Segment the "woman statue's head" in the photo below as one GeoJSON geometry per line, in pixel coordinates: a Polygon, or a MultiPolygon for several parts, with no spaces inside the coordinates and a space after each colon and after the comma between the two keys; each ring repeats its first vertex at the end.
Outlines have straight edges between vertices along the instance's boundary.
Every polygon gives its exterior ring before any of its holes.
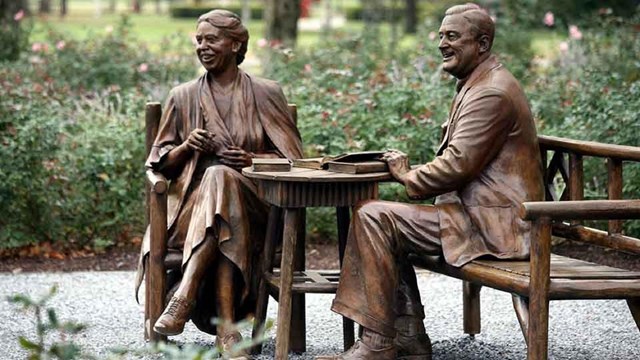
{"type": "Polygon", "coordinates": [[[199,60],[206,69],[213,72],[224,70],[230,65],[238,65],[242,63],[246,55],[249,36],[248,32],[237,15],[229,11],[217,9],[204,14],[200,16],[197,23],[196,40],[197,44],[196,50],[199,60]]]}

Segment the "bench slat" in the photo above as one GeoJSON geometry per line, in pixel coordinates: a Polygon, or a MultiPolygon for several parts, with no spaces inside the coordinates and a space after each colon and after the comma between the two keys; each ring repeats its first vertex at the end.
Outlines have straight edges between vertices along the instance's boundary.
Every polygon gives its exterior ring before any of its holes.
{"type": "MultiPolygon", "coordinates": [[[[640,272],[636,272],[597,264],[577,259],[570,258],[554,254],[551,254],[551,269],[550,278],[588,279],[625,278],[630,279],[640,279],[640,272]]],[[[530,273],[530,265],[528,261],[508,261],[486,260],[475,260],[473,263],[494,268],[500,270],[518,274],[529,277],[530,273]]]]}
{"type": "MultiPolygon", "coordinates": [[[[551,274],[549,294],[551,300],[568,299],[620,299],[630,297],[640,297],[640,272],[636,272],[613,268],[552,254],[551,265],[551,274]],[[587,266],[594,266],[600,273],[589,271],[580,271],[576,274],[570,273],[562,273],[559,269],[565,268],[572,263],[576,264],[575,269],[587,270],[587,266]],[[560,264],[558,268],[556,264],[560,264]]],[[[511,261],[475,260],[459,268],[447,264],[441,257],[433,256],[426,256],[420,257],[411,255],[410,260],[415,265],[439,273],[482,285],[528,297],[530,279],[527,261],[511,261]],[[509,269],[510,265],[521,269],[517,271],[509,269]]]]}

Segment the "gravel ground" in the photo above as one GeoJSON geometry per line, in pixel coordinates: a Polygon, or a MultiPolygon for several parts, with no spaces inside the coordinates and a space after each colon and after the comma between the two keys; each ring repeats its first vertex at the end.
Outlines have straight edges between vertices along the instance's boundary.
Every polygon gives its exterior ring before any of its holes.
{"type": "MultiPolygon", "coordinates": [[[[20,313],[15,306],[5,300],[8,295],[20,293],[36,296],[47,292],[52,283],[59,284],[59,292],[50,303],[62,320],[75,320],[90,326],[74,340],[89,352],[104,357],[108,354],[108,348],[118,346],[137,348],[144,346],[142,334],[143,307],[136,303],[132,295],[134,272],[93,272],[10,274],[0,274],[0,295],[2,303],[0,309],[0,359],[25,359],[27,354],[18,346],[17,336],[21,335],[31,338],[35,337],[33,316],[20,313]]],[[[526,347],[512,307],[510,295],[487,288],[482,290],[482,333],[473,340],[462,332],[462,318],[461,281],[421,271],[418,278],[427,314],[425,324],[433,342],[434,359],[484,359],[526,359],[526,347]]],[[[550,307],[550,359],[640,359],[640,334],[624,301],[601,301],[553,301],[550,307]]],[[[313,359],[315,355],[339,352],[342,341],[340,318],[329,310],[332,295],[308,295],[307,300],[308,313],[307,324],[307,352],[291,359],[313,359]]],[[[213,344],[213,338],[199,331],[189,322],[184,334],[173,338],[181,343],[213,344]]],[[[274,351],[273,330],[262,354],[258,359],[272,359],[274,351]]],[[[270,301],[268,317],[276,319],[275,302],[270,301]]]]}

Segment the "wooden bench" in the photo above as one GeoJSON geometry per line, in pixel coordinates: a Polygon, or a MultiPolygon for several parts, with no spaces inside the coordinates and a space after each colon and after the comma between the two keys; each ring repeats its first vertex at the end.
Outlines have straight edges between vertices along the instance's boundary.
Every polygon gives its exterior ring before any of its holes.
{"type": "Polygon", "coordinates": [[[640,162],[640,148],[579,141],[547,136],[539,136],[541,151],[545,172],[546,201],[523,203],[522,208],[522,217],[533,222],[534,235],[531,245],[530,261],[507,261],[484,258],[473,261],[459,268],[448,265],[441,257],[426,257],[410,256],[414,265],[463,280],[463,322],[464,332],[472,335],[480,333],[480,292],[482,285],[511,293],[515,311],[527,344],[527,358],[531,360],[546,359],[548,354],[548,322],[549,300],[606,299],[625,299],[636,324],[640,330],[640,273],[601,265],[557,255],[551,253],[551,240],[553,236],[584,242],[637,255],[640,255],[640,239],[623,235],[622,219],[640,219],[640,200],[622,200],[622,166],[624,161],[640,162]],[[583,157],[605,158],[608,169],[608,200],[584,200],[584,180],[583,157]],[[608,220],[608,231],[602,231],[582,225],[581,220],[608,220]],[[560,196],[555,191],[559,178],[567,185],[560,196]]]}

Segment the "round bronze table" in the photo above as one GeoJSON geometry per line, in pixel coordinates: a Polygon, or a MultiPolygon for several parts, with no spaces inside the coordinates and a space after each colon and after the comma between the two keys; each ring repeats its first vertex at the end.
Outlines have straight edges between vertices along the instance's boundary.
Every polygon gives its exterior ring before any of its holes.
{"type": "MultiPolygon", "coordinates": [[[[341,262],[347,237],[349,222],[349,209],[360,201],[378,198],[378,182],[392,180],[389,173],[348,174],[294,167],[289,172],[255,172],[248,168],[243,169],[243,174],[256,182],[259,196],[272,206],[262,262],[255,327],[261,326],[265,319],[269,288],[278,290],[278,312],[276,342],[276,359],[286,359],[290,348],[297,352],[305,352],[305,335],[304,293],[335,293],[338,283],[339,271],[304,271],[304,228],[305,208],[310,207],[336,207],[340,260],[341,262]],[[273,256],[278,235],[278,224],[284,210],[284,221],[282,255],[279,273],[273,271],[273,256]]],[[[355,339],[353,321],[343,318],[344,343],[345,349],[350,347],[355,339]]]]}

